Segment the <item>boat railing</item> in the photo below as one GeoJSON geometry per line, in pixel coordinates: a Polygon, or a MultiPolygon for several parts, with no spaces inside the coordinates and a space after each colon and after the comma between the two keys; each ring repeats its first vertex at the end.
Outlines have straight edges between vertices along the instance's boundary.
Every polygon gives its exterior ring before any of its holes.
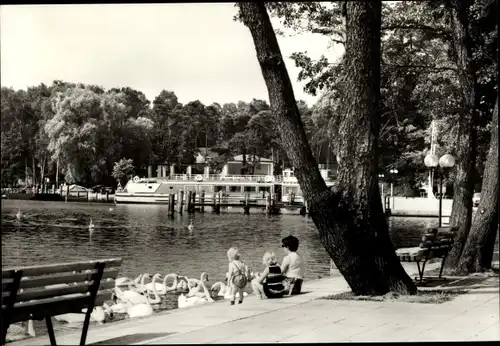
{"type": "Polygon", "coordinates": [[[173,180],[180,181],[191,181],[195,182],[210,181],[233,182],[252,182],[267,183],[271,183],[282,182],[282,176],[260,175],[234,175],[212,174],[208,175],[198,174],[177,174],[167,177],[159,178],[155,179],[160,182],[163,181],[169,181],[173,180]]]}

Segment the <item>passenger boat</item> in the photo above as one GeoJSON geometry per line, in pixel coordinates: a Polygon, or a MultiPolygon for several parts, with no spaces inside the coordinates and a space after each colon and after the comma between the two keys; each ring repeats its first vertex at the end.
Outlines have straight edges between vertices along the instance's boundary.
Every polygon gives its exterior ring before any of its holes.
{"type": "MultiPolygon", "coordinates": [[[[208,199],[220,190],[225,196],[242,198],[246,195],[251,199],[263,199],[269,193],[276,196],[277,200],[286,203],[303,203],[303,198],[297,178],[293,176],[293,170],[289,169],[283,171],[283,175],[237,175],[215,174],[179,174],[166,177],[155,178],[135,177],[127,182],[124,189],[115,193],[115,203],[148,203],[157,204],[168,203],[170,194],[177,195],[180,190],[196,192],[197,196],[204,192],[208,199]]],[[[334,186],[334,180],[329,176],[327,170],[320,170],[328,186],[334,186]]]]}

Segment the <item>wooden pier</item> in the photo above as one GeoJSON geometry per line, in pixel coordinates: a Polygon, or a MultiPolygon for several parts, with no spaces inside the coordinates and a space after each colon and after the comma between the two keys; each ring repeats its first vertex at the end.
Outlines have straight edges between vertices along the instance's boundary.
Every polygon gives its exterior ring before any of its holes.
{"type": "Polygon", "coordinates": [[[268,194],[264,197],[250,197],[249,193],[242,195],[228,195],[221,192],[214,193],[209,195],[203,191],[198,195],[193,191],[187,191],[187,193],[181,190],[176,194],[170,194],[168,197],[168,213],[171,217],[176,213],[182,214],[184,211],[190,214],[197,212],[211,212],[219,215],[222,211],[227,212],[232,209],[241,209],[244,214],[257,213],[263,213],[271,215],[276,215],[281,213],[285,210],[290,213],[304,215],[308,214],[307,206],[300,203],[290,202],[286,203],[277,200],[276,194],[268,194]]]}

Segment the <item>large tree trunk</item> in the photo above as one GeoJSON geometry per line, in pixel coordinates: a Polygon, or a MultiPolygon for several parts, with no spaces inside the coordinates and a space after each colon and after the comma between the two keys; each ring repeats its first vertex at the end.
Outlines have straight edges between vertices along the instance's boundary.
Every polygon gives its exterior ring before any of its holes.
{"type": "Polygon", "coordinates": [[[490,147],[486,163],[483,179],[481,195],[481,199],[468,237],[457,268],[458,274],[464,274],[476,272],[481,272],[490,269],[493,256],[495,238],[497,237],[498,227],[499,178],[498,165],[498,96],[493,115],[491,133],[490,147]]]}
{"type": "Polygon", "coordinates": [[[291,163],[305,198],[309,204],[311,216],[318,229],[322,243],[355,294],[380,295],[392,291],[404,293],[416,293],[416,286],[401,266],[389,237],[387,224],[383,214],[377,179],[377,142],[379,127],[379,104],[380,27],[381,1],[359,2],[347,2],[347,34],[346,51],[347,77],[346,86],[348,90],[345,102],[348,106],[341,130],[341,162],[339,166],[339,191],[334,192],[327,187],[319,172],[318,166],[307,140],[288,74],[268,15],[263,3],[239,3],[241,18],[252,34],[257,56],[268,91],[272,111],[283,147],[291,163]]]}
{"type": "Polygon", "coordinates": [[[451,5],[453,37],[454,57],[459,70],[459,79],[461,86],[464,108],[460,116],[458,127],[456,179],[455,178],[453,205],[450,221],[450,225],[459,227],[454,244],[446,263],[448,268],[455,268],[458,262],[471,227],[472,211],[472,200],[474,189],[473,179],[477,152],[477,135],[476,126],[477,110],[479,103],[479,96],[477,92],[477,85],[476,70],[473,62],[472,51],[472,42],[469,30],[468,9],[467,4],[460,0],[454,0],[451,5]]]}

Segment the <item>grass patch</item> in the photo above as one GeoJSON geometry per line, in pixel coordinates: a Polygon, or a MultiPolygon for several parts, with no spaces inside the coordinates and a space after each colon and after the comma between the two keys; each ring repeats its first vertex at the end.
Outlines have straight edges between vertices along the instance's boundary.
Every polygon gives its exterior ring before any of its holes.
{"type": "Polygon", "coordinates": [[[450,289],[444,290],[440,289],[441,290],[424,290],[420,291],[415,295],[402,295],[392,292],[382,296],[356,296],[352,292],[348,292],[322,297],[317,299],[334,300],[344,300],[367,301],[376,301],[380,302],[389,301],[394,301],[411,303],[434,304],[444,303],[451,300],[455,297],[468,292],[466,290],[450,289]]]}

